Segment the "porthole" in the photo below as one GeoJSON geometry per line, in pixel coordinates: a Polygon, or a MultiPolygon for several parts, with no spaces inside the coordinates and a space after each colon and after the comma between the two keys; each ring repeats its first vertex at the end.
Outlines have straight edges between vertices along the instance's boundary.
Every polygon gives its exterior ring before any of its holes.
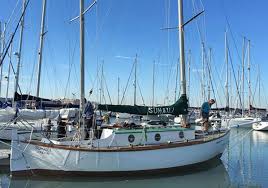
{"type": "Polygon", "coordinates": [[[128,140],[130,143],[134,142],[135,138],[134,135],[130,135],[128,136],[128,140]]]}
{"type": "Polygon", "coordinates": [[[181,131],[179,132],[179,136],[181,139],[184,138],[184,133],[185,132],[181,131]]]}
{"type": "Polygon", "coordinates": [[[155,141],[160,141],[161,137],[162,136],[158,133],[156,134],[155,135],[155,141]]]}

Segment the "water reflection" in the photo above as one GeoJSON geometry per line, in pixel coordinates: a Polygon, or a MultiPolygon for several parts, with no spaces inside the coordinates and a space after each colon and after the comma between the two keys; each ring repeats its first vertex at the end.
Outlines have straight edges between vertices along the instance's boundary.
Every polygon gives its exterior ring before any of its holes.
{"type": "Polygon", "coordinates": [[[239,186],[246,187],[250,186],[259,187],[268,187],[268,168],[265,164],[266,157],[268,157],[268,132],[255,131],[248,129],[233,129],[230,136],[230,141],[229,146],[226,151],[226,152],[222,158],[224,164],[228,172],[230,180],[233,186],[239,186]]]}
{"type": "Polygon", "coordinates": [[[253,131],[252,134],[252,140],[255,146],[256,145],[260,145],[265,147],[265,145],[267,150],[268,146],[268,144],[267,146],[268,140],[268,131],[253,131]]]}
{"type": "Polygon", "coordinates": [[[225,168],[220,159],[211,160],[210,163],[198,168],[199,172],[190,172],[186,175],[182,175],[179,171],[177,174],[167,174],[159,176],[140,177],[132,178],[123,177],[114,179],[104,178],[73,178],[69,179],[65,178],[52,178],[46,179],[42,178],[20,179],[16,179],[12,178],[10,181],[10,188],[28,187],[26,188],[34,187],[43,188],[62,187],[66,188],[83,187],[96,187],[100,188],[105,187],[113,188],[114,187],[118,188],[122,187],[126,188],[127,187],[151,187],[158,188],[187,187],[192,188],[200,187],[198,188],[217,187],[229,187],[229,181],[227,172],[225,168]]]}

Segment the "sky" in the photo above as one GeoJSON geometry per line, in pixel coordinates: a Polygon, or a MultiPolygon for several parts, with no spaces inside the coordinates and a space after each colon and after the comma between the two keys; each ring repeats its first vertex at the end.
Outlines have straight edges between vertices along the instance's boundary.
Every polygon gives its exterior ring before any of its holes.
{"type": "MultiPolygon", "coordinates": [[[[177,0],[98,0],[98,4],[85,14],[85,81],[86,97],[93,101],[117,104],[118,98],[118,77],[119,79],[119,101],[123,104],[133,104],[134,98],[134,72],[130,73],[137,54],[137,103],[149,105],[172,104],[179,97],[179,81],[176,83],[176,69],[179,56],[178,30],[174,29],[162,29],[178,26],[177,5],[177,0]],[[153,66],[155,62],[154,83],[153,90],[153,66]],[[93,94],[89,95],[90,89],[93,89],[93,94]],[[153,91],[155,96],[153,101],[153,91]]],[[[236,87],[240,87],[239,70],[241,75],[241,64],[243,37],[251,41],[250,55],[251,69],[251,82],[252,102],[254,106],[268,107],[265,85],[267,65],[266,60],[268,55],[266,51],[268,44],[267,38],[268,28],[264,19],[268,17],[266,9],[268,2],[264,0],[251,1],[247,0],[184,0],[184,20],[187,20],[204,9],[204,13],[185,27],[185,46],[186,64],[191,58],[190,81],[188,92],[191,106],[199,106],[204,100],[201,93],[202,67],[202,42],[204,42],[207,63],[210,57],[208,53],[210,48],[212,49],[211,72],[212,83],[211,98],[216,98],[218,106],[225,106],[225,56],[224,35],[227,30],[229,53],[230,72],[230,82],[228,86],[231,106],[236,107],[238,99],[236,87]],[[258,79],[258,66],[260,67],[261,93],[259,98],[257,83],[258,79]]],[[[47,98],[79,98],[80,94],[79,30],[79,20],[69,21],[79,15],[79,0],[47,0],[46,18],[42,67],[40,96],[47,98]]],[[[36,94],[38,53],[42,5],[42,0],[31,0],[26,11],[19,85],[23,93],[36,94]]],[[[6,41],[8,41],[18,22],[21,12],[22,0],[1,0],[0,13],[0,19],[1,23],[10,21],[6,30],[6,41]]],[[[3,78],[1,84],[1,98],[6,96],[7,79],[3,78]]],[[[14,90],[14,73],[10,77],[10,83],[8,96],[12,97],[14,90]]],[[[248,76],[246,71],[245,82],[245,105],[248,105],[248,76]]],[[[13,53],[18,51],[19,29],[13,41],[13,53]]],[[[9,57],[6,57],[3,67],[3,77],[7,76],[8,70],[9,57]]],[[[11,59],[12,64],[16,69],[17,63],[16,57],[12,54],[11,59]]],[[[85,0],[85,8],[91,4],[93,0],[85,0]]],[[[205,80],[209,79],[209,74],[205,72],[205,80]]],[[[187,85],[189,82],[187,69],[187,85]]],[[[210,81],[206,81],[206,89],[210,81]]]]}

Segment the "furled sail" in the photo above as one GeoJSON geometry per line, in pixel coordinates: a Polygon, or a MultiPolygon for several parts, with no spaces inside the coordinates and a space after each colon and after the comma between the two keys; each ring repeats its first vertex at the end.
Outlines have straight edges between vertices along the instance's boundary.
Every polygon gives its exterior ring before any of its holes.
{"type": "Polygon", "coordinates": [[[266,108],[261,108],[255,107],[251,105],[250,106],[250,110],[253,110],[266,112],[267,111],[266,108]]]}
{"type": "Polygon", "coordinates": [[[168,106],[142,106],[134,105],[136,106],[126,105],[114,105],[102,104],[98,105],[98,109],[101,110],[116,112],[133,114],[142,115],[152,115],[167,114],[178,115],[183,114],[187,114],[188,112],[188,100],[186,96],[187,95],[182,95],[176,102],[175,104],[168,106]]]}
{"type": "Polygon", "coordinates": [[[47,99],[34,96],[26,94],[22,94],[20,95],[19,93],[15,92],[14,97],[14,101],[27,100],[43,101],[52,101],[49,99],[47,99]]]}

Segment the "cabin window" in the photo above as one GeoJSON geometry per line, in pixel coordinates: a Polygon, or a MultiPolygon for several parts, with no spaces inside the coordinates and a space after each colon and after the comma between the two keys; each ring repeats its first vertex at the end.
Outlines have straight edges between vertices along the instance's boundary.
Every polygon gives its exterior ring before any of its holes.
{"type": "Polygon", "coordinates": [[[179,132],[179,136],[181,139],[184,138],[184,133],[185,132],[181,131],[179,132]]]}
{"type": "Polygon", "coordinates": [[[155,141],[160,141],[161,137],[162,136],[158,133],[156,134],[155,135],[155,141]]]}
{"type": "Polygon", "coordinates": [[[134,142],[135,139],[134,134],[133,136],[132,134],[128,136],[128,140],[130,143],[134,142]]]}

